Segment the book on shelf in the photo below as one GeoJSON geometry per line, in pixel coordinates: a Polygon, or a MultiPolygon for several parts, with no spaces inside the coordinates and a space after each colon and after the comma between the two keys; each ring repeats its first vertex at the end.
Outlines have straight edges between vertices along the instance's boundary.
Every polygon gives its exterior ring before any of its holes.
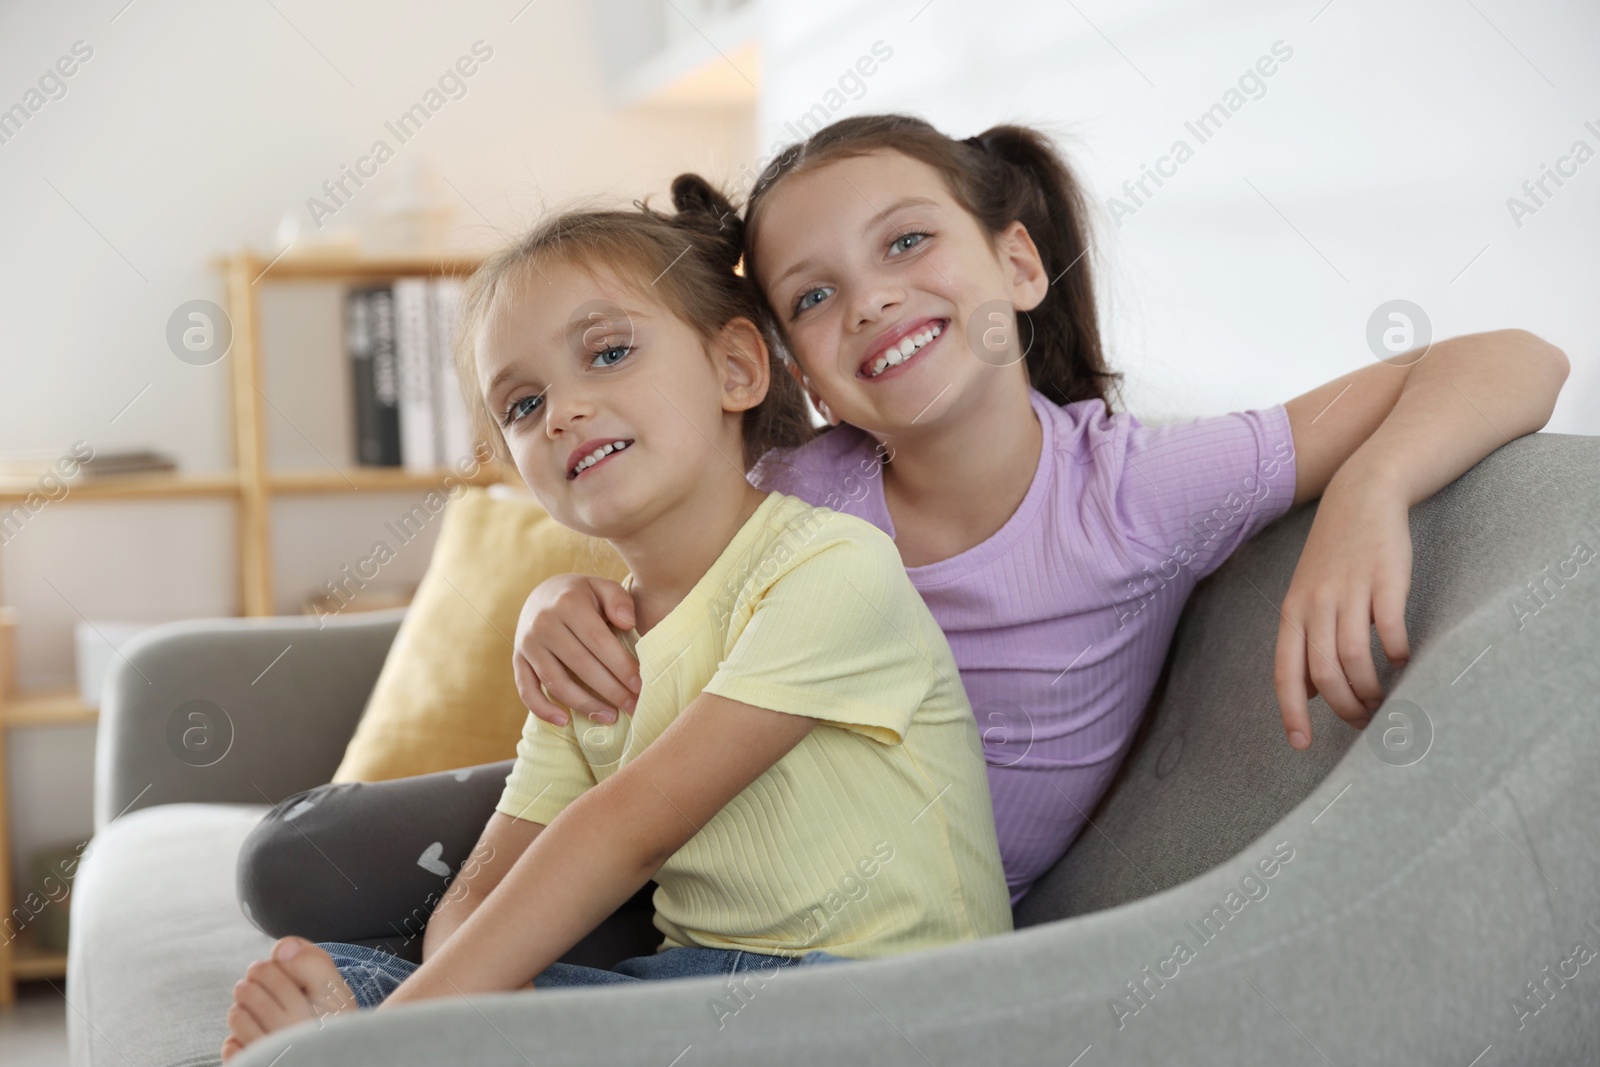
{"type": "Polygon", "coordinates": [[[398,466],[400,462],[399,417],[390,290],[388,286],[355,288],[346,295],[346,351],[352,370],[356,455],[358,463],[369,466],[398,466]]]}
{"type": "Polygon", "coordinates": [[[167,453],[149,450],[125,450],[121,451],[99,451],[81,462],[81,470],[84,477],[89,479],[176,471],[176,461],[167,453]]]}
{"type": "Polygon", "coordinates": [[[346,350],[352,371],[357,457],[362,465],[400,467],[413,471],[427,471],[447,466],[472,452],[470,424],[453,365],[452,351],[461,283],[457,278],[400,278],[392,284],[351,289],[346,299],[346,350]]]}
{"type": "Polygon", "coordinates": [[[437,424],[434,409],[430,359],[432,343],[429,304],[429,281],[424,278],[402,278],[393,282],[393,304],[395,320],[395,344],[400,392],[400,431],[402,464],[408,470],[426,471],[437,466],[436,457],[437,424]]]}
{"type": "Polygon", "coordinates": [[[451,465],[475,452],[470,421],[454,363],[454,347],[457,331],[460,296],[464,282],[455,276],[435,279],[431,290],[435,349],[438,354],[435,377],[440,414],[440,429],[441,465],[451,465]]]}

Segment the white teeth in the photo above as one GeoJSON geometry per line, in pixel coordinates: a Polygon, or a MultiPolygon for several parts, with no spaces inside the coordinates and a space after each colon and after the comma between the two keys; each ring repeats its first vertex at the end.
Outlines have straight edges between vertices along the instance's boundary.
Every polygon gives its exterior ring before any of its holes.
{"type": "Polygon", "coordinates": [[[632,442],[616,442],[599,447],[592,453],[582,458],[575,467],[574,472],[575,476],[613,452],[625,449],[632,442]]]}
{"type": "Polygon", "coordinates": [[[872,377],[882,373],[886,368],[902,363],[916,351],[941,334],[943,328],[937,324],[923,331],[903,339],[899,346],[890,348],[870,366],[867,377],[872,377]]]}

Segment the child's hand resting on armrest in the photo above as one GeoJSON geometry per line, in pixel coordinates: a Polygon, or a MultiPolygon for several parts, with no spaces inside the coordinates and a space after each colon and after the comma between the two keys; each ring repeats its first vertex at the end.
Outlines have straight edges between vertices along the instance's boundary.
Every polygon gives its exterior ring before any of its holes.
{"type": "Polygon", "coordinates": [[[621,630],[631,629],[635,624],[632,595],[615,581],[587,575],[567,574],[546,579],[530,593],[519,616],[513,657],[515,681],[521,699],[535,716],[558,727],[566,724],[567,713],[555,700],[599,723],[613,723],[618,709],[631,714],[641,685],[637,660],[607,625],[607,616],[621,630]]]}

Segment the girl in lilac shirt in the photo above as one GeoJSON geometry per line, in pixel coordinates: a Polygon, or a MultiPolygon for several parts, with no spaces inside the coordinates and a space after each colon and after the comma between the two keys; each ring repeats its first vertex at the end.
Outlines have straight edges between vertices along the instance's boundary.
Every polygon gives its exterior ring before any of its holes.
{"type": "MultiPolygon", "coordinates": [[[[1282,615],[1273,676],[1286,734],[1295,750],[1311,745],[1307,700],[1318,694],[1350,725],[1362,728],[1383,697],[1369,648],[1374,623],[1391,664],[1409,657],[1403,618],[1412,562],[1407,511],[1503,443],[1546,423],[1568,368],[1561,351],[1520,329],[1461,336],[1365,366],[1278,406],[1151,427],[1109,405],[1117,377],[1104,362],[1093,293],[1085,197],[1067,165],[1039,132],[1007,124],[959,142],[906,115],[846,118],[779,154],[753,187],[746,210],[744,267],[759,284],[797,376],[831,428],[800,448],[768,454],[749,476],[753,483],[867,519],[894,538],[909,575],[948,638],[982,733],[998,834],[1013,904],[1072,844],[1129,748],[1189,591],[1246,540],[1298,502],[1322,500],[1283,604],[1262,604],[1282,615]]],[[[519,622],[514,660],[520,694],[535,715],[561,725],[569,708],[603,722],[633,707],[639,667],[606,625],[632,626],[634,603],[616,582],[571,574],[549,580],[531,593],[519,622]]]]}

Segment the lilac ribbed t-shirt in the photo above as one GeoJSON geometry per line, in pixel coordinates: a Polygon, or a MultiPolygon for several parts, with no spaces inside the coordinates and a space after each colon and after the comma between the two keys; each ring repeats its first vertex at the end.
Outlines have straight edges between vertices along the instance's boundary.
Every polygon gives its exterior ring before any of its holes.
{"type": "MultiPolygon", "coordinates": [[[[1098,399],[1058,406],[1034,388],[1030,401],[1044,431],[1040,461],[1021,505],[993,536],[962,554],[906,571],[947,637],[982,734],[1000,849],[1014,905],[1076,838],[1124,757],[1159,675],[1180,612],[1192,588],[1257,531],[1289,510],[1296,480],[1288,413],[1280,406],[1149,427],[1127,412],[1109,416],[1098,399]]],[[[894,538],[894,527],[885,502],[877,442],[862,430],[843,424],[798,449],[769,452],[750,474],[751,483],[867,520],[894,538]]]]}

